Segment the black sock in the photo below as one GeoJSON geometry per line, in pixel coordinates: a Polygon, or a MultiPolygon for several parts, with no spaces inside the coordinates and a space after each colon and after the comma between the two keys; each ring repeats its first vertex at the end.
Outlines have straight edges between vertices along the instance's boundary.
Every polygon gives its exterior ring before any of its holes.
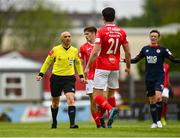
{"type": "Polygon", "coordinates": [[[157,102],[156,104],[157,112],[158,116],[157,114],[157,121],[160,121],[161,117],[162,109],[162,102],[157,102]]]}
{"type": "Polygon", "coordinates": [[[69,106],[68,109],[68,113],[70,121],[70,125],[74,125],[75,124],[75,120],[76,108],[75,106],[69,106]]]}
{"type": "Polygon", "coordinates": [[[51,105],[51,110],[53,123],[57,123],[57,120],[56,117],[57,119],[58,107],[56,108],[52,108],[52,107],[51,105]]]}
{"type": "Polygon", "coordinates": [[[153,122],[154,123],[158,122],[157,121],[157,111],[156,104],[150,104],[150,110],[153,122]]]}

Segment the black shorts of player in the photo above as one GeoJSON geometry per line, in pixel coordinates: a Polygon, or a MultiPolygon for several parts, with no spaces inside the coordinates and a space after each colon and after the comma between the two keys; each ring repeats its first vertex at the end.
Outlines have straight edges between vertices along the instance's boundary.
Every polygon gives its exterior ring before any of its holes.
{"type": "Polygon", "coordinates": [[[75,76],[58,76],[53,74],[50,79],[50,83],[51,95],[53,97],[61,96],[62,95],[62,91],[64,91],[64,93],[71,92],[75,93],[75,83],[76,79],[75,76]]]}
{"type": "Polygon", "coordinates": [[[164,80],[160,80],[148,81],[146,79],[146,85],[147,93],[147,97],[152,96],[156,95],[155,94],[155,91],[161,91],[162,93],[163,89],[163,82],[162,81],[164,80]]]}

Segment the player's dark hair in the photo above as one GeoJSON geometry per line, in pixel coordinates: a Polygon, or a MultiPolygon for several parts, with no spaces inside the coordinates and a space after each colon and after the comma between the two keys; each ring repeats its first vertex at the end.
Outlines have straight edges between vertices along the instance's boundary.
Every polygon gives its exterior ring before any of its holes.
{"type": "Polygon", "coordinates": [[[102,14],[104,18],[105,21],[110,22],[114,21],[115,17],[115,12],[114,8],[110,7],[105,8],[103,9],[102,14]]]}
{"type": "Polygon", "coordinates": [[[96,27],[93,26],[89,26],[84,28],[84,32],[88,31],[89,32],[95,32],[96,34],[97,30],[96,27]]]}
{"type": "Polygon", "coordinates": [[[150,34],[153,33],[157,33],[160,38],[160,32],[157,30],[152,30],[151,29],[150,34]]]}

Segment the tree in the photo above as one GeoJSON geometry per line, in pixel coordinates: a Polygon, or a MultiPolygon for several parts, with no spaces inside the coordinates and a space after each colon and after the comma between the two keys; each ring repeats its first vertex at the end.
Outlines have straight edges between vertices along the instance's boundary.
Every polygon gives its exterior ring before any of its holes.
{"type": "Polygon", "coordinates": [[[167,1],[161,0],[146,0],[144,8],[144,15],[143,15],[146,19],[146,23],[148,23],[150,27],[151,26],[160,26],[166,24],[168,24],[174,22],[180,22],[180,11],[179,13],[180,5],[180,1],[178,0],[165,0],[167,1]]]}
{"type": "Polygon", "coordinates": [[[28,49],[37,49],[42,48],[46,49],[50,47],[56,43],[60,41],[57,37],[57,36],[62,30],[66,29],[70,26],[70,22],[68,18],[66,17],[65,13],[58,11],[60,10],[53,11],[54,7],[52,5],[48,6],[50,7],[44,6],[44,1],[38,0],[39,1],[35,1],[35,3],[31,3],[31,7],[30,7],[26,9],[17,10],[13,4],[12,8],[13,6],[13,13],[9,8],[7,12],[3,11],[4,15],[5,18],[7,14],[8,16],[9,14],[8,18],[1,28],[4,30],[10,29],[11,30],[12,42],[13,49],[17,49],[21,48],[28,49]]]}
{"type": "MultiPolygon", "coordinates": [[[[122,19],[118,20],[119,25],[122,26],[122,25],[127,26],[135,27],[139,26],[143,26],[147,27],[152,26],[160,26],[176,22],[180,23],[180,0],[145,0],[144,3],[143,10],[144,8],[144,13],[142,16],[138,17],[134,17],[130,19],[122,19]]],[[[180,31],[178,34],[172,35],[165,35],[161,36],[161,40],[160,42],[161,44],[166,46],[176,55],[180,55],[180,45],[179,47],[180,41],[180,31]]],[[[144,61],[143,61],[138,64],[138,69],[140,74],[144,74],[144,61]]],[[[170,63],[171,67],[171,71],[175,72],[180,70],[180,69],[179,65],[170,63]]]]}
{"type": "MultiPolygon", "coordinates": [[[[161,37],[160,43],[163,45],[164,45],[170,49],[170,50],[175,56],[180,58],[180,45],[179,47],[180,41],[180,31],[176,34],[178,35],[165,35],[161,37]]],[[[170,64],[170,68],[171,68],[170,70],[174,72],[179,72],[180,68],[180,65],[179,64],[175,64],[170,62],[167,60],[166,62],[170,64]]]]}
{"type": "MultiPolygon", "coordinates": [[[[15,19],[17,13],[16,8],[17,7],[15,7],[18,1],[16,0],[0,0],[0,51],[1,49],[2,39],[5,34],[6,34],[7,30],[10,30],[11,29],[10,25],[13,24],[13,20],[15,19]]],[[[26,9],[30,9],[27,7],[31,7],[32,8],[36,1],[36,0],[27,1],[23,0],[25,1],[21,1],[21,5],[27,5],[23,7],[26,9]]]]}
{"type": "Polygon", "coordinates": [[[119,19],[118,22],[120,26],[122,21],[124,23],[121,25],[128,26],[135,26],[133,27],[140,26],[146,26],[144,27],[151,26],[160,26],[174,22],[180,22],[180,1],[178,0],[144,0],[144,5],[143,7],[144,13],[142,16],[134,17],[130,19],[125,20],[123,19],[119,19]]]}

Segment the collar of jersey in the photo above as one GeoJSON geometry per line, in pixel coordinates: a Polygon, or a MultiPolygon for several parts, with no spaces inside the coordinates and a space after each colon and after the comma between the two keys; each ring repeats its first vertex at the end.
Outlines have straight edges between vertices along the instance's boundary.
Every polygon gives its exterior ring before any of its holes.
{"type": "Polygon", "coordinates": [[[115,26],[115,24],[113,23],[107,23],[106,26],[115,26]]]}
{"type": "Polygon", "coordinates": [[[93,46],[96,45],[89,42],[87,42],[89,45],[93,46]]]}
{"type": "Polygon", "coordinates": [[[159,48],[160,46],[161,45],[155,46],[148,45],[150,46],[148,47],[155,48],[159,48]]]}
{"type": "Polygon", "coordinates": [[[68,48],[67,49],[65,48],[61,45],[61,49],[62,48],[67,51],[67,50],[71,48],[71,46],[68,48]]]}

